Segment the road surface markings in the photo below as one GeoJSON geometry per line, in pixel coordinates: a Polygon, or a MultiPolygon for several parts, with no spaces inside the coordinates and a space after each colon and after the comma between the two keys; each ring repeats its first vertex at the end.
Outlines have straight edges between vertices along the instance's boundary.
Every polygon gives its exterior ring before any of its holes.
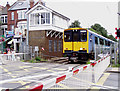
{"type": "Polygon", "coordinates": [[[47,70],[47,71],[55,73],[56,71],[51,70],[47,70]]]}
{"type": "MultiPolygon", "coordinates": [[[[116,89],[116,87],[106,86],[104,86],[104,82],[106,81],[110,74],[111,73],[104,73],[102,77],[100,79],[95,85],[100,85],[101,87],[98,87],[94,86],[90,88],[91,90],[96,89],[100,90],[102,86],[104,88],[111,89],[116,89]]],[[[112,71],[115,70],[117,70],[113,68],[112,71]]]]}
{"type": "Polygon", "coordinates": [[[22,66],[18,67],[20,68],[28,72],[30,71],[22,66]]]}
{"type": "Polygon", "coordinates": [[[55,86],[57,87],[48,88],[51,89],[73,89],[63,84],[58,83],[56,84],[62,87],[62,88],[55,86]]]}

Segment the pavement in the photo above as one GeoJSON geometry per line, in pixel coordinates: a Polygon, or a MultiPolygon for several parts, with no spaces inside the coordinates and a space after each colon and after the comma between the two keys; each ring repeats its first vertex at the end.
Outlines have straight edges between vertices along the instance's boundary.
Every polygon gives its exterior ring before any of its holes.
{"type": "Polygon", "coordinates": [[[93,84],[90,88],[91,91],[93,90],[104,91],[102,90],[111,91],[120,91],[120,68],[114,67],[116,68],[112,67],[108,67],[101,77],[97,83],[93,84]]]}

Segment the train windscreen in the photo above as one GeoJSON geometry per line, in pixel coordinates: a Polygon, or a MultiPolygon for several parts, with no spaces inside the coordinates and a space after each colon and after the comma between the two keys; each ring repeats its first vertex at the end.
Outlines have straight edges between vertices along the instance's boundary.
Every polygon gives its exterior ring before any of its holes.
{"type": "Polygon", "coordinates": [[[71,30],[73,31],[69,30],[68,31],[64,31],[64,40],[65,42],[69,42],[73,41],[73,42],[77,41],[82,42],[86,42],[87,40],[87,31],[85,30],[71,30]]]}
{"type": "Polygon", "coordinates": [[[80,41],[82,42],[86,42],[87,40],[87,31],[85,30],[80,30],[80,41]]]}
{"type": "Polygon", "coordinates": [[[72,41],[72,31],[64,31],[64,40],[65,42],[69,42],[72,41]]]}

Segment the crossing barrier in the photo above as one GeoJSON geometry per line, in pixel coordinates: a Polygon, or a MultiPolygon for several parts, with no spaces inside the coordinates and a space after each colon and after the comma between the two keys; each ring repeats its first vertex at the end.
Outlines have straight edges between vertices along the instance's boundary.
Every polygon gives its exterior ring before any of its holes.
{"type": "MultiPolygon", "coordinates": [[[[95,70],[92,70],[93,76],[94,74],[94,78],[95,82],[94,80],[95,84],[99,79],[100,77],[103,73],[110,63],[109,61],[110,59],[110,55],[105,55],[103,58],[97,61],[95,61],[90,64],[83,66],[85,67],[76,68],[72,68],[72,71],[68,71],[65,75],[64,73],[63,75],[53,79],[48,80],[50,81],[41,82],[41,83],[34,86],[30,88],[28,88],[30,89],[26,91],[35,91],[39,89],[39,91],[44,90],[42,89],[47,89],[56,84],[71,77],[76,75],[82,72],[85,72],[86,70],[93,69],[95,70]],[[99,75],[98,73],[99,71],[99,75]]],[[[93,81],[92,78],[92,74],[90,80],[93,81]]]]}
{"type": "MultiPolygon", "coordinates": [[[[72,77],[77,77],[77,76],[81,78],[81,77],[88,81],[93,82],[94,79],[95,84],[99,79],[110,63],[110,55],[108,54],[109,55],[105,55],[104,57],[97,61],[95,61],[90,64],[86,65],[82,67],[78,67],[74,68],[73,66],[72,70],[68,70],[67,72],[62,74],[63,75],[60,75],[55,78],[53,78],[49,80],[45,80],[40,82],[40,83],[33,86],[26,90],[24,91],[39,91],[50,88],[51,87],[59,83],[69,79],[72,77]],[[82,73],[86,74],[87,72],[87,75],[84,75],[82,76],[81,72],[82,73]],[[90,74],[88,73],[89,71],[90,73],[90,74]]],[[[9,89],[5,90],[8,91],[9,91],[9,89]]]]}

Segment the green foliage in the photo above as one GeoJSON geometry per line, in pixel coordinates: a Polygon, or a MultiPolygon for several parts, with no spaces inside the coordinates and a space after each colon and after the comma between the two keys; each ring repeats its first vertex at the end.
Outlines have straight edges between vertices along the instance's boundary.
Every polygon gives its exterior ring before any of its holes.
{"type": "Polygon", "coordinates": [[[36,57],[35,60],[37,61],[41,61],[41,58],[40,57],[36,57]]]}
{"type": "Polygon", "coordinates": [[[114,41],[117,42],[117,41],[114,37],[113,35],[107,35],[107,33],[108,33],[106,29],[99,24],[95,24],[91,26],[90,30],[101,35],[114,41]]]}
{"type": "Polygon", "coordinates": [[[37,62],[33,59],[28,62],[34,63],[37,62]]]}
{"type": "Polygon", "coordinates": [[[73,22],[72,23],[69,27],[70,28],[78,28],[76,27],[81,28],[80,24],[82,24],[77,20],[76,20],[73,22]]]}

